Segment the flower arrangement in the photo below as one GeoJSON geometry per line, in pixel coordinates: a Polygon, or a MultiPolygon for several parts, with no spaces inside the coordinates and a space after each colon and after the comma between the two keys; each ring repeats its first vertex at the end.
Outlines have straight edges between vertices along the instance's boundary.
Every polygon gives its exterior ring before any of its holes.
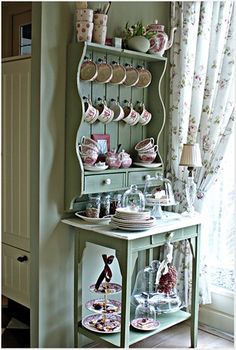
{"type": "Polygon", "coordinates": [[[143,26],[142,22],[137,22],[137,23],[133,25],[129,25],[129,23],[127,22],[125,27],[124,34],[124,40],[126,41],[135,36],[142,36],[148,39],[149,39],[155,34],[154,32],[147,29],[147,26],[143,26]]]}

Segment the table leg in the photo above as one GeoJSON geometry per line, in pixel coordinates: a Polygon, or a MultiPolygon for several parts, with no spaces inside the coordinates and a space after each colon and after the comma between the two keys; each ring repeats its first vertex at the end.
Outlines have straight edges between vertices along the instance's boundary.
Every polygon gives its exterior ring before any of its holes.
{"type": "Polygon", "coordinates": [[[130,243],[129,241],[124,242],[124,246],[121,252],[117,250],[117,259],[118,259],[122,277],[122,300],[121,298],[122,305],[121,322],[120,345],[121,348],[129,348],[129,339],[130,317],[130,307],[131,285],[131,281],[133,261],[134,256],[132,254],[130,243]]]}
{"type": "Polygon", "coordinates": [[[80,348],[81,342],[80,340],[81,336],[78,332],[78,320],[82,320],[82,259],[84,250],[86,246],[86,242],[84,242],[81,238],[80,239],[78,234],[76,235],[75,244],[75,267],[74,286],[75,290],[74,297],[74,313],[75,335],[75,347],[80,348]]]}
{"type": "Polygon", "coordinates": [[[198,233],[197,237],[194,238],[193,257],[192,276],[192,289],[191,308],[191,348],[193,348],[197,347],[198,325],[199,300],[199,264],[200,242],[200,225],[198,225],[197,230],[198,228],[198,233]]]}

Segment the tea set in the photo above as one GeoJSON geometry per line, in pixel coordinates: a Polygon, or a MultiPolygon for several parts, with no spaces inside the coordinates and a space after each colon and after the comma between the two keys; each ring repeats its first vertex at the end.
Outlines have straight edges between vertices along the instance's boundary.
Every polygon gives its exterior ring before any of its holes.
{"type": "MultiPolygon", "coordinates": [[[[81,140],[81,143],[77,145],[77,151],[81,158],[84,165],[85,170],[98,171],[106,170],[109,166],[109,169],[128,168],[132,165],[133,161],[129,153],[127,153],[124,149],[119,153],[120,144],[117,148],[107,152],[105,156],[105,162],[97,162],[100,152],[99,144],[91,138],[83,136],[81,140]]],[[[154,144],[154,138],[150,137],[152,138],[147,138],[141,141],[136,144],[135,149],[138,153],[138,159],[140,163],[133,163],[136,164],[140,164],[149,165],[155,160],[158,148],[158,146],[154,144]]]]}
{"type": "Polygon", "coordinates": [[[83,96],[84,103],[84,107],[83,118],[87,123],[92,124],[98,120],[104,124],[108,124],[112,121],[118,121],[122,120],[126,123],[132,126],[136,125],[138,123],[144,126],[150,122],[152,115],[146,108],[144,102],[137,101],[134,108],[132,103],[124,99],[124,106],[122,107],[118,101],[114,99],[111,99],[109,108],[105,99],[98,98],[94,106],[89,98],[83,96]]]}

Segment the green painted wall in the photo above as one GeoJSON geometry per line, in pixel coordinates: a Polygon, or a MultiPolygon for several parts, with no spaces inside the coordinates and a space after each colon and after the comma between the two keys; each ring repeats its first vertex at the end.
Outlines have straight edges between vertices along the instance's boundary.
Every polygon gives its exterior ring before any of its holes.
{"type": "MultiPolygon", "coordinates": [[[[72,234],[66,226],[60,223],[63,214],[64,194],[65,103],[66,59],[67,44],[74,38],[73,25],[75,2],[43,2],[33,4],[33,17],[35,21],[35,27],[33,21],[33,39],[37,40],[37,49],[32,51],[41,56],[33,57],[32,62],[33,69],[40,73],[35,75],[33,83],[32,101],[39,99],[39,104],[32,105],[32,112],[38,113],[39,119],[38,125],[39,141],[39,162],[40,166],[39,175],[39,224],[38,235],[35,239],[32,252],[35,256],[33,271],[39,270],[32,277],[33,292],[32,301],[39,304],[33,306],[34,314],[32,321],[32,347],[48,348],[53,347],[69,348],[73,347],[73,259],[74,251],[72,234]]],[[[131,23],[143,19],[144,24],[152,23],[154,18],[158,18],[161,23],[167,25],[169,17],[169,2],[113,2],[109,16],[108,29],[108,35],[113,35],[119,27],[124,25],[127,21],[131,23]]],[[[101,248],[98,255],[93,254],[87,263],[87,271],[94,271],[94,277],[90,276],[91,280],[96,279],[97,273],[93,267],[99,265],[101,248]]],[[[114,267],[118,279],[118,267],[114,267]]],[[[92,3],[90,7],[95,7],[97,3],[92,3]]]]}

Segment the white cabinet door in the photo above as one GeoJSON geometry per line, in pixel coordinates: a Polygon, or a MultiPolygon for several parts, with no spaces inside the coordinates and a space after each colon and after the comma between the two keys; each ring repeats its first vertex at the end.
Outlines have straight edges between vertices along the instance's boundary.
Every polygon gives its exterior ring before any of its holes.
{"type": "Polygon", "coordinates": [[[29,216],[30,200],[30,130],[31,123],[30,112],[31,86],[31,58],[25,59],[13,60],[2,63],[2,148],[3,188],[3,197],[2,201],[3,211],[3,235],[2,233],[3,242],[28,251],[30,250],[30,220],[29,216]]]}
{"type": "Polygon", "coordinates": [[[2,294],[15,301],[27,307],[30,307],[29,293],[30,279],[30,254],[22,250],[9,246],[6,244],[2,244],[2,294]]]}

